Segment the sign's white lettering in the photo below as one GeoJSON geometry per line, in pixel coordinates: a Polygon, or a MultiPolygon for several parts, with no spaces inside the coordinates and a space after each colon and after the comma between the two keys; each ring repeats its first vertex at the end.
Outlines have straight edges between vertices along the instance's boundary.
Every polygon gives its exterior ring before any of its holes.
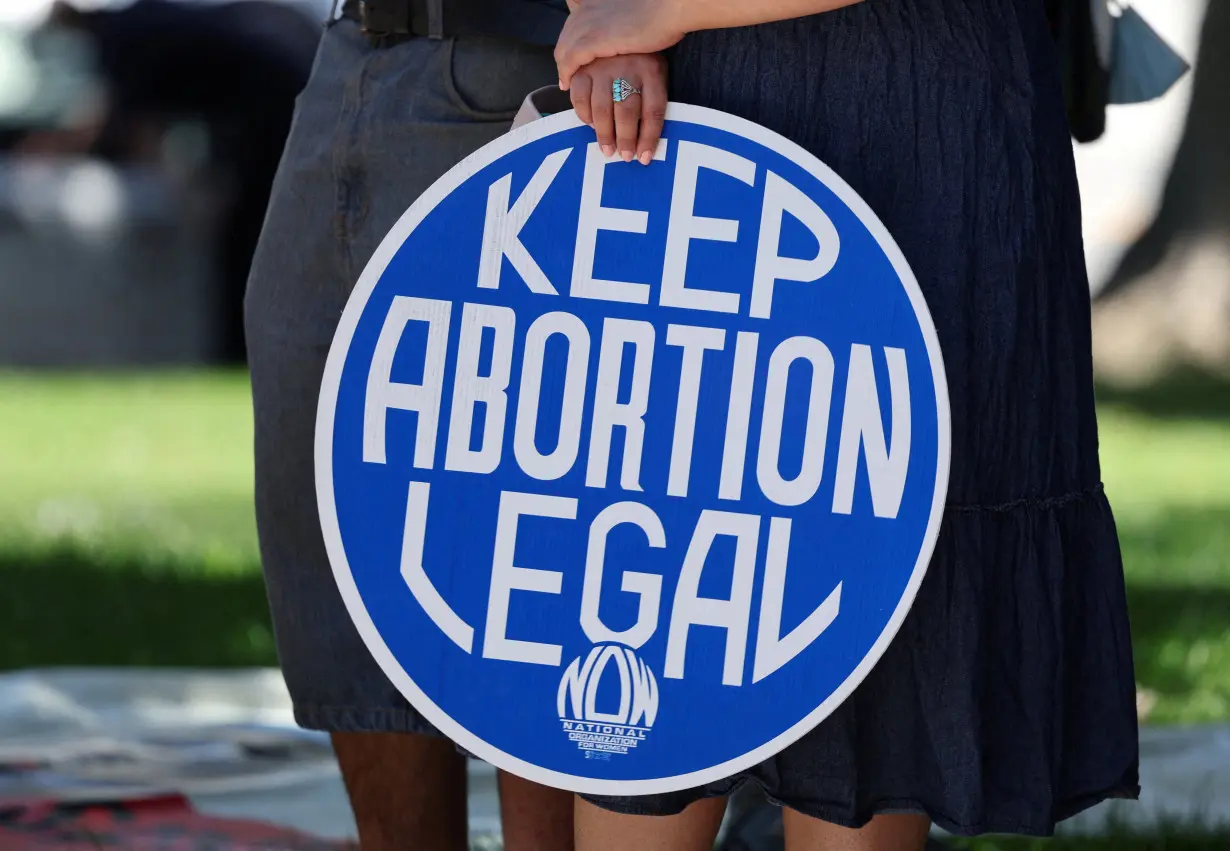
{"type": "MultiPolygon", "coordinates": [[[[512,438],[514,459],[524,474],[547,483],[569,474],[587,437],[586,487],[606,490],[614,435],[623,432],[619,489],[640,493],[642,448],[656,351],[663,345],[682,349],[676,406],[673,427],[667,495],[689,496],[697,407],[706,358],[733,357],[725,448],[720,458],[699,459],[722,467],[718,499],[740,501],[748,441],[753,425],[758,429],[756,480],[765,498],[786,509],[812,500],[824,477],[835,360],[823,341],[802,335],[778,342],[767,358],[765,399],[760,423],[751,423],[751,395],[760,361],[758,332],[741,330],[728,356],[725,329],[671,323],[662,342],[649,322],[608,317],[602,325],[596,376],[589,378],[590,332],[578,316],[559,310],[540,315],[517,340],[517,313],[503,306],[464,302],[456,351],[448,351],[453,311],[450,301],[397,296],[382,327],[368,378],[364,425],[364,460],[385,464],[388,409],[416,412],[415,467],[432,469],[445,378],[452,373],[445,470],[489,475],[503,464],[513,352],[523,352],[512,438]],[[557,335],[567,345],[560,421],[548,427],[558,435],[554,449],[544,455],[538,447],[540,401],[548,342],[557,335]],[[808,390],[801,464],[789,479],[780,470],[787,393],[804,363],[808,390]],[[391,365],[411,322],[427,324],[420,384],[393,382],[391,365]],[[480,347],[485,332],[494,341],[490,372],[479,374],[480,347]],[[592,386],[594,402],[588,435],[584,434],[584,401],[592,386]],[[620,400],[629,348],[632,354],[627,398],[620,400]],[[479,406],[485,411],[475,450],[474,424],[479,406]]],[[[670,621],[664,677],[683,678],[689,629],[696,625],[727,631],[722,684],[742,686],[761,517],[731,512],[703,511],[693,532],[681,566],[670,621]],[[734,577],[728,599],[702,597],[697,589],[717,537],[735,537],[734,577]]],[[[855,342],[850,348],[832,512],[851,513],[861,452],[877,517],[895,518],[904,491],[911,436],[908,371],[903,351],[888,346],[881,349],[890,379],[892,438],[885,435],[870,345],[855,342]]],[[[518,520],[524,514],[572,521],[577,515],[577,499],[506,491],[500,501],[482,654],[485,658],[553,666],[561,665],[561,645],[507,637],[512,591],[560,594],[562,572],[514,565],[518,520]]],[[[768,319],[775,280],[816,280],[833,268],[840,243],[831,221],[810,199],[770,172],[757,255],[750,315],[768,319]],[[820,254],[807,261],[778,256],[781,219],[789,211],[817,235],[820,254]]],[[[661,291],[664,305],[736,314],[738,295],[684,287],[688,246],[693,239],[735,241],[738,223],[695,216],[693,209],[698,172],[705,167],[753,184],[755,165],[718,149],[681,142],[661,291]]],[[[600,512],[590,529],[579,623],[591,640],[640,647],[658,630],[662,577],[625,570],[620,588],[640,599],[637,621],[624,631],[607,628],[599,613],[606,537],[615,525],[634,524],[645,533],[649,547],[665,548],[667,535],[660,518],[644,504],[621,501],[600,512]]],[[[788,636],[779,636],[790,524],[789,517],[772,517],[753,676],[755,682],[776,671],[818,638],[840,612],[840,585],[788,636]]],[[[490,188],[479,287],[498,288],[499,256],[507,257],[533,293],[558,295],[519,240],[519,231],[567,159],[558,153],[546,158],[513,206],[508,208],[509,180],[501,179],[490,188]]],[[[644,234],[648,214],[600,206],[605,160],[592,144],[587,149],[572,296],[638,304],[649,303],[649,285],[593,279],[593,254],[598,229],[644,234]]],[[[429,494],[425,487],[408,498],[402,571],[411,590],[445,635],[472,653],[472,632],[431,583],[421,563],[429,494]]]]}
{"type": "MultiPolygon", "coordinates": [[[[591,340],[585,324],[576,316],[558,311],[542,315],[527,329],[513,436],[514,460],[526,475],[545,482],[562,478],[575,466],[584,434],[584,400],[591,387],[597,398],[588,434],[587,487],[606,490],[613,432],[618,428],[625,439],[619,488],[640,492],[641,447],[656,349],[669,344],[685,350],[673,421],[656,424],[674,430],[667,494],[687,497],[703,362],[725,354],[725,333],[720,329],[671,324],[665,342],[658,342],[652,324],[609,318],[603,327],[597,376],[591,385],[588,371],[591,340]],[[558,435],[556,446],[547,454],[540,453],[536,439],[547,340],[555,334],[565,338],[567,351],[559,422],[548,424],[558,435]],[[617,392],[624,380],[625,348],[633,349],[630,399],[617,402],[617,392]]],[[[455,377],[444,469],[456,472],[493,472],[504,462],[510,352],[515,343],[516,317],[502,308],[464,303],[460,351],[447,352],[451,304],[441,301],[399,296],[376,346],[389,357],[372,361],[364,417],[364,460],[385,464],[387,410],[398,409],[416,412],[415,467],[433,469],[444,378],[451,371],[455,377]],[[429,324],[421,385],[391,381],[391,359],[410,320],[429,324]],[[479,331],[464,327],[469,316],[474,326],[491,329],[496,354],[491,375],[474,377],[479,331]],[[472,450],[475,408],[486,408],[477,450],[472,450]]],[[[834,370],[832,353],[820,339],[794,336],[779,343],[767,359],[767,396],[758,430],[757,480],[764,496],[779,506],[798,506],[813,497],[823,477],[834,370]],[[779,467],[787,388],[800,371],[791,367],[802,360],[811,368],[802,467],[792,479],[784,478],[779,467]]],[[[832,512],[851,513],[858,472],[863,468],[870,482],[876,517],[895,518],[906,483],[911,441],[910,386],[904,351],[886,346],[879,351],[890,377],[891,431],[886,434],[874,370],[872,346],[856,343],[850,346],[832,512]]],[[[735,348],[725,446],[720,458],[701,459],[723,465],[717,497],[735,502],[743,497],[743,472],[750,428],[751,397],[758,361],[758,334],[740,331],[735,348]]]]}

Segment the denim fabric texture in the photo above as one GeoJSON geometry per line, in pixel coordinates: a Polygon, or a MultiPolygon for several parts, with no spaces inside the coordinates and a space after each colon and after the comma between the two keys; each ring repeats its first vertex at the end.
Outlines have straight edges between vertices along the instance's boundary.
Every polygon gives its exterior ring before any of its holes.
{"type": "MultiPolygon", "coordinates": [[[[879,664],[850,699],[820,726],[776,757],[721,783],[669,795],[589,799],[628,813],[668,814],[751,781],[777,802],[837,824],[858,827],[880,812],[922,812],[950,832],[1051,834],[1057,822],[1106,798],[1137,796],[1137,719],[1125,590],[1114,520],[1101,486],[1090,352],[1089,293],[1083,254],[1078,187],[1054,48],[1039,0],[870,0],[835,12],[765,26],[692,34],[670,53],[672,99],[712,107],[758,122],[811,150],[862,195],[901,245],[933,313],[947,369],[953,415],[950,502],[932,564],[909,617],[879,664]]],[[[247,312],[257,424],[258,521],[281,658],[301,724],[332,730],[429,730],[372,663],[342,608],[321,543],[312,480],[312,434],[319,379],[334,327],[353,284],[381,237],[410,202],[452,163],[503,131],[525,93],[555,80],[549,52],[506,45],[415,41],[384,52],[372,50],[350,23],[330,31],[298,113],[251,282],[247,312]]]]}
{"type": "Polygon", "coordinates": [[[352,20],[338,20],[325,33],[309,83],[300,96],[249,281],[245,314],[254,399],[256,459],[256,506],[261,552],[281,665],[301,726],[332,731],[435,732],[385,678],[364,646],[343,605],[324,549],[315,500],[313,439],[316,407],[325,361],[337,321],[366,262],[391,227],[420,194],[461,159],[506,132],[526,93],[558,80],[551,49],[486,38],[415,39],[388,47],[374,47],[352,20]]]}

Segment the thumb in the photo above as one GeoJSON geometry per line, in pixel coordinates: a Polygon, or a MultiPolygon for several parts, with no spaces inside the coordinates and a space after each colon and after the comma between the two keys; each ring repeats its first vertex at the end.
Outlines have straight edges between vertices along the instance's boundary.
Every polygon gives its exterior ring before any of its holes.
{"type": "Polygon", "coordinates": [[[554,54],[557,65],[560,88],[567,91],[571,84],[572,78],[579,70],[593,60],[592,52],[588,53],[582,41],[577,37],[566,26],[558,43],[554,54]]]}

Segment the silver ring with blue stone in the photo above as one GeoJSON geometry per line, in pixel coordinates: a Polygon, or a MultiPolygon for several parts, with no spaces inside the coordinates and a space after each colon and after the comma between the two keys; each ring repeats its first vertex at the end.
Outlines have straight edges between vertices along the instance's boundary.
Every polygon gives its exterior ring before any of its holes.
{"type": "Polygon", "coordinates": [[[619,103],[625,101],[633,95],[640,94],[641,90],[633,85],[631,82],[624,78],[616,78],[612,83],[612,94],[614,102],[619,103]]]}

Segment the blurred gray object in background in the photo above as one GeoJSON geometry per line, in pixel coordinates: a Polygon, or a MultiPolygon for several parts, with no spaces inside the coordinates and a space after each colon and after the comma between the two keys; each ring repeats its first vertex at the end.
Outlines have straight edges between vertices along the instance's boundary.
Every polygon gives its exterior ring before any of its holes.
{"type": "Polygon", "coordinates": [[[330,0],[64,0],[0,0],[0,365],[77,367],[199,364],[243,361],[242,300],[249,265],[296,98],[307,78],[330,0]]]}
{"type": "Polygon", "coordinates": [[[60,31],[40,32],[36,38],[24,30],[0,26],[0,131],[39,129],[60,126],[84,106],[90,106],[100,95],[97,78],[92,69],[93,51],[89,43],[79,34],[60,31]]]}
{"type": "Polygon", "coordinates": [[[26,366],[113,366],[198,363],[210,357],[215,342],[211,214],[207,205],[175,189],[153,172],[142,169],[119,169],[93,160],[27,160],[0,160],[0,364],[26,366]]]}

